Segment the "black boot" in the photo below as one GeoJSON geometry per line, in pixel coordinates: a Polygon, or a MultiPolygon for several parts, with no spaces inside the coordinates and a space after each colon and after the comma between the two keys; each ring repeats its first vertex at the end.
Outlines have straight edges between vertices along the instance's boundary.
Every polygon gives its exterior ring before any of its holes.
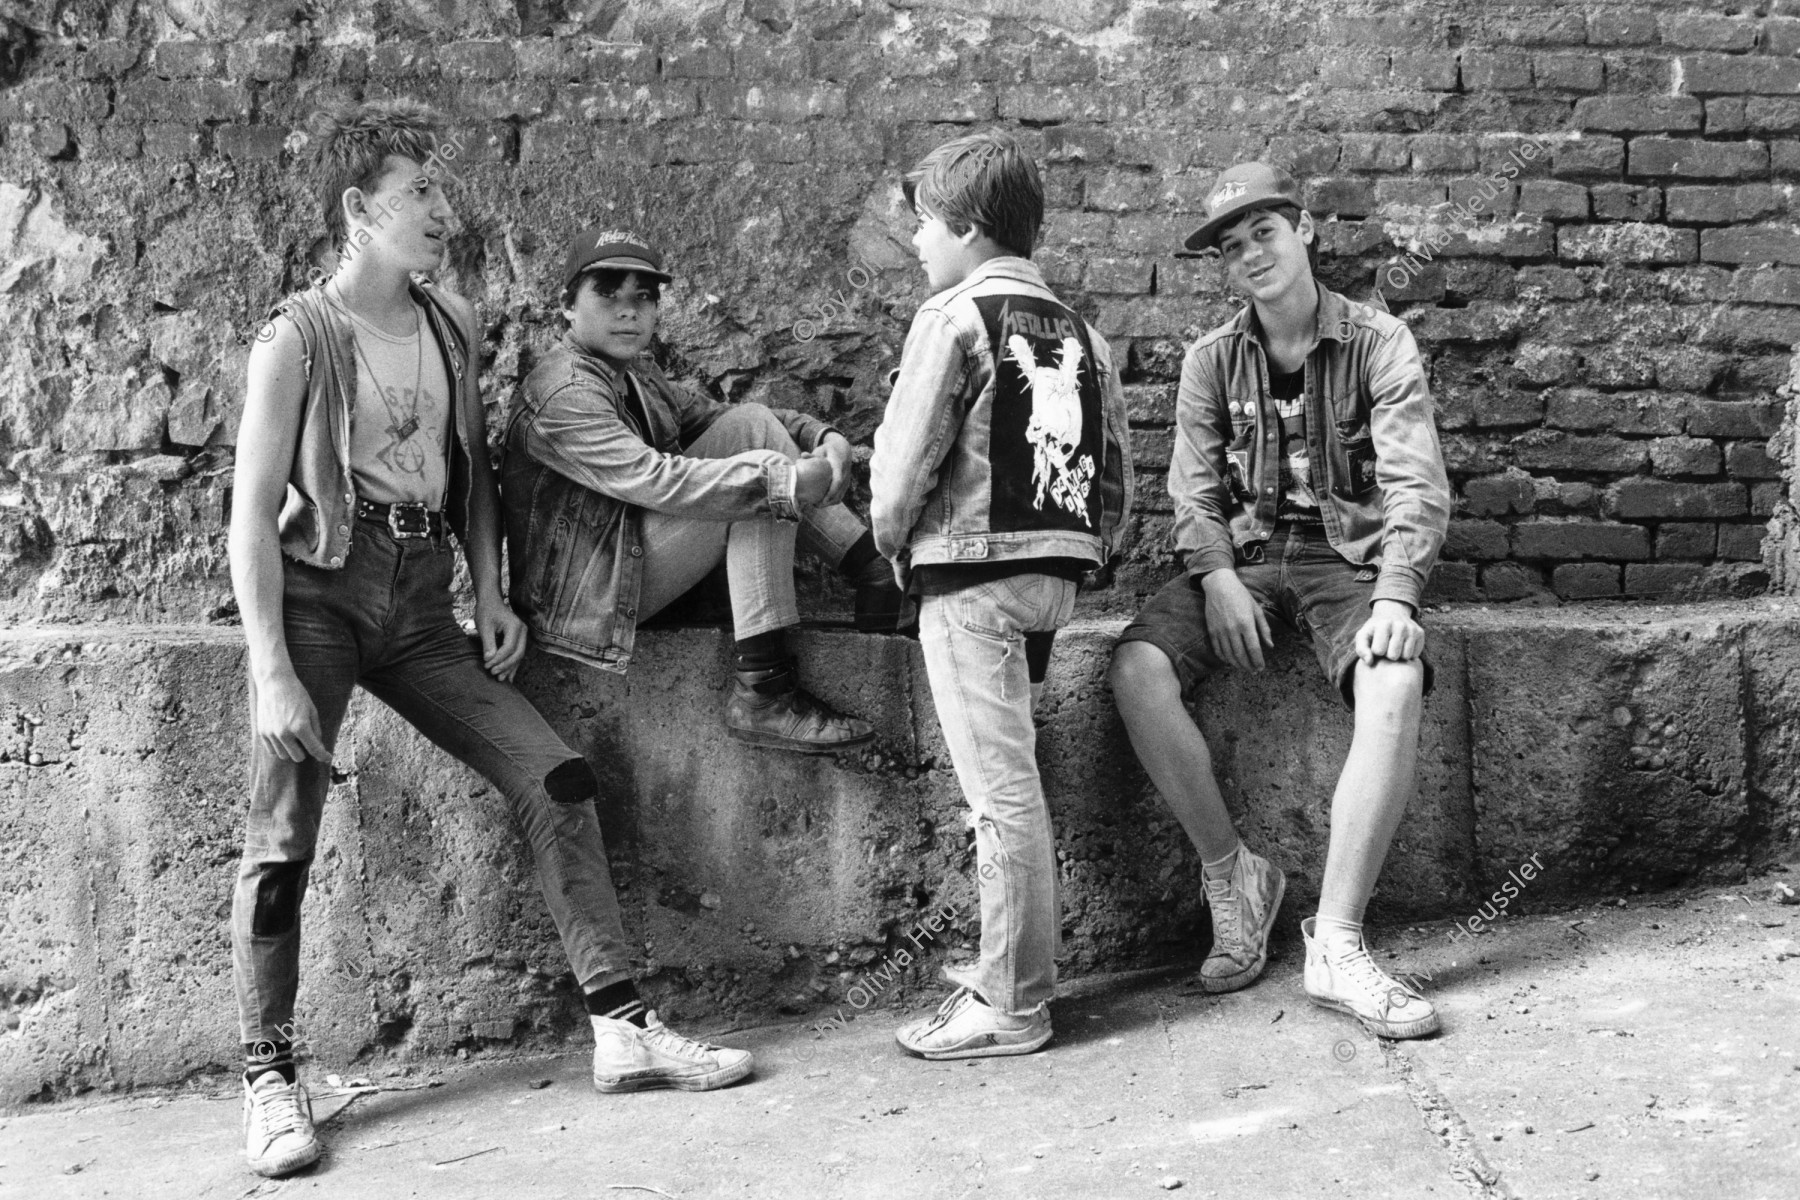
{"type": "Polygon", "coordinates": [[[879,581],[857,585],[855,592],[854,629],[864,632],[916,634],[918,629],[918,613],[916,601],[902,592],[889,574],[879,581]]]}
{"type": "Polygon", "coordinates": [[[830,753],[861,746],[873,740],[875,731],[868,722],[836,712],[832,707],[798,686],[796,663],[790,658],[774,666],[736,670],[736,682],[724,716],[730,737],[755,745],[814,754],[830,753]]]}
{"type": "Polygon", "coordinates": [[[867,531],[845,555],[838,568],[843,577],[855,587],[854,629],[862,632],[899,633],[916,633],[918,625],[917,605],[903,592],[895,581],[891,565],[876,549],[872,534],[867,531]]]}

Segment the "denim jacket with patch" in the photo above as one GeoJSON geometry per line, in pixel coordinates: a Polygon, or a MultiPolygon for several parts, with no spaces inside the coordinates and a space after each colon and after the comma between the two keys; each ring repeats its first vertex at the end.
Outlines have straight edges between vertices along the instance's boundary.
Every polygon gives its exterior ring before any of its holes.
{"type": "MultiPolygon", "coordinates": [[[[1452,502],[1423,361],[1409,328],[1396,317],[1320,286],[1316,340],[1304,363],[1307,439],[1315,492],[1328,541],[1350,564],[1379,567],[1373,599],[1400,600],[1416,608],[1445,537],[1452,502]]],[[[1281,434],[1269,403],[1269,369],[1253,304],[1234,319],[1197,340],[1185,358],[1177,403],[1177,427],[1168,485],[1175,506],[1175,543],[1192,578],[1230,567],[1273,533],[1280,494],[1281,434]]]]}
{"type": "Polygon", "coordinates": [[[900,565],[957,564],[1057,557],[1107,563],[1129,512],[1132,481],[1123,393],[1107,342],[1049,290],[1034,263],[1005,255],[985,262],[960,283],[927,300],[912,322],[870,463],[872,531],[879,551],[900,565]]]}

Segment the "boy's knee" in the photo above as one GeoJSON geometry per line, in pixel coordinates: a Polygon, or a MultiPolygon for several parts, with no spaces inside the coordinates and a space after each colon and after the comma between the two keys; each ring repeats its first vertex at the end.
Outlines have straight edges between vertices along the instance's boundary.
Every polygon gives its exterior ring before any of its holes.
{"type": "Polygon", "coordinates": [[[310,861],[263,862],[258,867],[255,905],[252,917],[252,935],[258,937],[280,936],[291,932],[297,927],[310,861]]]}
{"type": "Polygon", "coordinates": [[[1108,680],[1116,698],[1133,699],[1149,688],[1170,683],[1174,677],[1173,665],[1163,651],[1151,643],[1143,641],[1127,641],[1116,646],[1108,674],[1108,680]]]}
{"type": "Polygon", "coordinates": [[[773,449],[793,457],[800,452],[780,419],[768,408],[760,403],[744,402],[733,406],[715,420],[715,424],[721,424],[740,444],[741,449],[773,449]]]}
{"type": "Polygon", "coordinates": [[[1417,714],[1424,691],[1425,669],[1422,660],[1396,661],[1383,659],[1369,665],[1358,664],[1356,686],[1357,712],[1371,716],[1381,715],[1394,718],[1417,714]]]}
{"type": "Polygon", "coordinates": [[[585,759],[573,758],[559,764],[548,772],[543,781],[546,792],[552,801],[559,804],[578,804],[593,800],[597,797],[598,790],[596,777],[585,759]]]}

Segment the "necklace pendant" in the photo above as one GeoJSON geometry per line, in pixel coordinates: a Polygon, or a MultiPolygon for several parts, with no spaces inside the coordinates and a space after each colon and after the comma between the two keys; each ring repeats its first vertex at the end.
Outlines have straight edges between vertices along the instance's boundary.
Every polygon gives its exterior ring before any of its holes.
{"type": "Polygon", "coordinates": [[[411,438],[420,426],[420,422],[416,414],[407,419],[404,423],[391,427],[396,441],[403,442],[411,438]]]}

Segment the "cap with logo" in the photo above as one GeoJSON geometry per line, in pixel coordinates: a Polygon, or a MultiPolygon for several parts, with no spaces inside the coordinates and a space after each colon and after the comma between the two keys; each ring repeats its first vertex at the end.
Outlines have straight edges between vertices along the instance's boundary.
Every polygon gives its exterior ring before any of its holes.
{"type": "Polygon", "coordinates": [[[1213,248],[1222,230],[1248,212],[1288,204],[1303,208],[1299,186],[1291,174],[1285,170],[1262,162],[1250,162],[1232,166],[1220,174],[1205,202],[1206,222],[1187,238],[1184,245],[1189,252],[1213,248]]]}
{"type": "Polygon", "coordinates": [[[590,270],[605,269],[632,271],[668,282],[673,277],[663,269],[661,256],[646,240],[631,230],[605,225],[597,225],[577,235],[570,244],[565,264],[564,287],[568,287],[582,274],[590,270]]]}

